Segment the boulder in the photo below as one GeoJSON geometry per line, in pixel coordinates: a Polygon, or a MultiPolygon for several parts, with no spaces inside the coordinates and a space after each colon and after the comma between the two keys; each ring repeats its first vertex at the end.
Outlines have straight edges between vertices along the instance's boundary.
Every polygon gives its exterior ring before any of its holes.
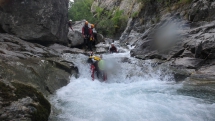
{"type": "Polygon", "coordinates": [[[184,81],[191,76],[191,74],[195,72],[195,69],[191,69],[181,68],[176,68],[172,67],[170,68],[173,72],[171,73],[173,73],[175,81],[177,82],[182,81],[184,81]]]}
{"type": "Polygon", "coordinates": [[[102,43],[98,43],[98,44],[94,46],[98,48],[103,48],[108,49],[110,46],[111,45],[103,42],[100,42],[102,43]]]}
{"type": "Polygon", "coordinates": [[[192,74],[190,78],[192,80],[203,81],[207,82],[208,81],[213,81],[215,84],[215,65],[211,66],[204,68],[199,69],[196,73],[192,74]]]}
{"type": "Polygon", "coordinates": [[[84,40],[80,31],[75,31],[77,30],[73,31],[70,29],[68,33],[67,37],[71,43],[70,46],[71,47],[79,46],[80,45],[84,44],[84,40]]]}
{"type": "Polygon", "coordinates": [[[99,54],[104,53],[108,52],[109,46],[111,46],[107,43],[101,42],[99,44],[95,45],[96,49],[96,53],[101,53],[99,54]]]}
{"type": "Polygon", "coordinates": [[[76,48],[72,48],[66,47],[62,45],[56,44],[54,44],[48,47],[50,48],[57,51],[62,54],[65,53],[78,54],[83,54],[86,52],[84,50],[76,48]]]}
{"type": "Polygon", "coordinates": [[[194,57],[194,55],[191,51],[187,50],[184,50],[180,57],[194,57]]]}
{"type": "Polygon", "coordinates": [[[206,0],[199,0],[194,2],[193,3],[191,6],[191,10],[190,8],[188,15],[189,13],[189,20],[192,21],[196,22],[202,20],[211,20],[215,18],[215,16],[214,12],[211,12],[215,10],[214,3],[211,3],[214,1],[206,0]]]}
{"type": "Polygon", "coordinates": [[[43,46],[35,43],[30,43],[25,41],[21,39],[16,37],[17,36],[6,34],[1,34],[0,32],[0,57],[15,58],[24,58],[39,57],[58,56],[59,54],[58,52],[54,50],[43,46]]]}
{"type": "Polygon", "coordinates": [[[96,53],[100,54],[108,52],[107,51],[107,49],[103,48],[96,48],[96,53]]]}
{"type": "Polygon", "coordinates": [[[214,59],[215,57],[215,53],[214,55],[215,49],[215,43],[214,45],[215,37],[214,39],[215,33],[215,27],[214,25],[215,21],[213,21],[209,23],[205,23],[201,26],[200,27],[189,30],[190,35],[188,36],[190,37],[185,39],[183,43],[184,43],[185,47],[193,53],[195,53],[195,57],[197,58],[206,59],[214,59]]]}
{"type": "Polygon", "coordinates": [[[105,39],[103,35],[98,33],[97,35],[97,39],[96,44],[100,43],[101,42],[105,42],[105,39]]]}
{"type": "Polygon", "coordinates": [[[199,65],[203,60],[201,59],[192,58],[188,57],[183,57],[185,58],[178,58],[174,61],[172,65],[177,66],[181,66],[186,68],[193,69],[197,68],[199,65]]]}
{"type": "Polygon", "coordinates": [[[15,120],[18,121],[23,120],[30,121],[34,121],[38,120],[43,121],[48,121],[49,116],[51,111],[51,106],[47,99],[42,95],[42,93],[37,90],[33,87],[22,83],[12,82],[11,85],[6,84],[0,81],[0,90],[1,94],[0,96],[1,100],[0,102],[2,105],[1,109],[0,110],[0,120],[3,121],[15,120]]]}
{"type": "Polygon", "coordinates": [[[45,95],[53,94],[56,90],[68,84],[69,82],[69,76],[73,75],[77,77],[78,70],[77,69],[75,65],[70,62],[67,62],[60,58],[49,58],[45,59],[39,58],[29,58],[27,59],[22,60],[16,59],[12,59],[15,61],[14,62],[3,60],[0,64],[1,69],[0,71],[0,75],[3,80],[8,83],[12,82],[13,81],[20,82],[31,85],[41,92],[45,95]]]}
{"type": "Polygon", "coordinates": [[[17,36],[6,34],[0,34],[0,80],[2,79],[6,82],[10,82],[16,80],[16,81],[31,84],[44,94],[48,95],[48,94],[52,93],[57,89],[68,84],[69,80],[69,76],[73,75],[74,73],[77,78],[76,73],[78,73],[77,69],[73,63],[69,62],[65,62],[64,59],[59,57],[62,53],[66,53],[68,50],[76,52],[77,51],[62,45],[57,46],[57,45],[51,47],[47,47],[34,43],[27,42],[16,37],[17,36]]]}
{"type": "Polygon", "coordinates": [[[67,43],[67,36],[66,36],[68,31],[67,27],[68,15],[68,0],[45,0],[47,1],[41,0],[30,0],[26,1],[14,0],[2,0],[4,1],[0,6],[0,28],[2,28],[5,32],[16,35],[18,37],[25,40],[39,43],[44,44],[57,42],[60,43],[67,43]]]}

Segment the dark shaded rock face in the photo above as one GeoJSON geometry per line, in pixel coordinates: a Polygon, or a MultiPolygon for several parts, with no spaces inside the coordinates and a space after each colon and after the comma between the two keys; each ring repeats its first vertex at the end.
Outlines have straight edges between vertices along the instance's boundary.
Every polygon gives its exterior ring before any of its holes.
{"type": "Polygon", "coordinates": [[[146,8],[145,6],[138,17],[129,22],[128,27],[122,35],[121,40],[123,42],[128,42],[135,41],[135,43],[131,43],[137,46],[131,51],[131,55],[143,59],[149,59],[153,58],[166,59],[181,57],[194,57],[204,59],[214,59],[215,57],[213,53],[215,52],[214,47],[214,21],[215,17],[214,12],[214,8],[215,3],[209,0],[200,0],[198,1],[194,0],[189,4],[181,5],[175,1],[171,1],[170,6],[172,7],[170,11],[164,9],[166,6],[161,3],[157,2],[148,2],[146,8]],[[137,36],[133,37],[135,31],[137,36]],[[154,10],[155,12],[151,12],[154,10]]]}
{"type": "Polygon", "coordinates": [[[197,0],[199,1],[195,1],[194,4],[191,5],[191,9],[192,8],[189,12],[189,20],[192,21],[197,22],[203,20],[205,20],[210,21],[215,19],[215,12],[214,14],[215,9],[215,5],[214,1],[210,0],[197,0]]]}
{"type": "MultiPolygon", "coordinates": [[[[73,74],[76,76],[78,72],[78,71],[74,64],[70,62],[65,62],[60,56],[63,52],[57,50],[59,49],[54,46],[52,46],[52,48],[45,47],[41,45],[24,41],[12,35],[4,34],[0,34],[0,69],[1,67],[0,74],[0,78],[2,78],[4,82],[10,82],[15,80],[19,82],[29,83],[30,84],[42,92],[42,93],[47,95],[54,92],[57,89],[68,84],[69,80],[69,76],[73,74]]],[[[72,51],[68,47],[66,51],[72,51]]],[[[66,48],[65,46],[59,46],[62,48],[66,48]]]]}
{"type": "Polygon", "coordinates": [[[121,41],[124,42],[135,41],[135,43],[131,43],[136,46],[131,52],[131,55],[143,59],[151,59],[156,58],[161,59],[168,60],[172,58],[185,57],[192,57],[204,59],[215,59],[214,52],[215,52],[214,47],[214,31],[214,17],[215,17],[213,12],[214,6],[214,2],[207,0],[201,0],[197,1],[193,1],[192,3],[185,5],[174,4],[174,0],[171,6],[172,6],[171,11],[159,10],[166,7],[160,3],[148,3],[148,6],[143,9],[140,14],[140,18],[133,19],[128,25],[129,27],[125,31],[122,36],[121,41]],[[132,37],[136,31],[138,37],[132,37]],[[149,14],[153,8],[156,12],[149,14]],[[190,21],[191,16],[195,17],[190,21]],[[157,18],[160,21],[153,21],[157,18]],[[144,18],[142,23],[139,21],[144,18]]]}
{"type": "Polygon", "coordinates": [[[54,93],[58,89],[68,84],[70,79],[69,80],[69,76],[78,77],[78,68],[71,62],[65,60],[60,56],[65,52],[79,52],[79,51],[62,46],[53,46],[47,47],[34,43],[27,42],[13,35],[5,34],[0,33],[0,120],[3,121],[15,120],[38,121],[47,121],[50,113],[50,104],[43,96],[47,96],[54,93]]]}
{"type": "Polygon", "coordinates": [[[67,26],[67,22],[68,16],[67,18],[68,8],[68,0],[29,0],[25,1],[15,0],[3,0],[0,4],[0,29],[1,29],[5,32],[16,35],[22,39],[39,43],[47,43],[51,42],[66,43],[67,41],[67,34],[68,30],[66,26],[67,26]]]}

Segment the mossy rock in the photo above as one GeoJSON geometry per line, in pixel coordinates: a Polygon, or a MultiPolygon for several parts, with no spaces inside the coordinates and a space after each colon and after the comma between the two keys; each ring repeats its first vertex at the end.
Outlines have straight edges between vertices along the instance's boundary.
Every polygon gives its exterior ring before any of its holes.
{"type": "Polygon", "coordinates": [[[37,111],[35,111],[32,115],[31,119],[33,120],[31,121],[47,121],[51,110],[51,105],[46,98],[45,99],[41,92],[39,92],[34,88],[30,86],[19,83],[16,83],[12,82],[12,84],[16,89],[15,93],[17,98],[19,99],[21,98],[25,98],[27,96],[31,97],[34,101],[39,102],[39,104],[37,105],[34,104],[30,105],[37,109],[37,111]]]}
{"type": "Polygon", "coordinates": [[[16,100],[16,96],[15,98],[12,93],[13,91],[13,89],[12,89],[7,85],[4,83],[0,81],[0,97],[2,98],[4,102],[7,101],[9,102],[12,101],[16,100]]]}
{"type": "Polygon", "coordinates": [[[51,110],[51,106],[47,99],[45,98],[41,92],[39,92],[34,88],[28,85],[27,85],[20,83],[12,82],[11,84],[16,88],[13,88],[0,81],[0,96],[3,100],[2,101],[7,105],[3,105],[3,107],[5,107],[10,106],[11,102],[15,101],[19,101],[17,100],[20,99],[24,98],[29,97],[35,101],[33,102],[37,102],[36,103],[30,104],[28,105],[36,109],[36,110],[30,113],[31,117],[30,117],[32,121],[48,121],[48,118],[51,110]]]}

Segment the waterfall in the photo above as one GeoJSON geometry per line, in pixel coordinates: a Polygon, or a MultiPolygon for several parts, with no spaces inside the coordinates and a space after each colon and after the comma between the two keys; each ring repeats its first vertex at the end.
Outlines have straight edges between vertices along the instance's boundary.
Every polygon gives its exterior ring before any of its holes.
{"type": "Polygon", "coordinates": [[[184,93],[180,93],[179,90],[183,90],[183,84],[175,82],[171,74],[163,68],[154,68],[152,62],[139,60],[130,57],[129,52],[124,53],[104,54],[103,57],[107,64],[109,63],[110,70],[108,74],[108,80],[105,82],[100,82],[98,79],[91,81],[90,66],[86,61],[89,57],[81,54],[66,54],[62,56],[67,60],[74,62],[79,69],[80,74],[78,79],[71,77],[70,83],[66,86],[58,90],[51,98],[51,103],[61,112],[57,115],[56,120],[61,121],[215,121],[215,105],[214,100],[206,100],[184,93]]]}

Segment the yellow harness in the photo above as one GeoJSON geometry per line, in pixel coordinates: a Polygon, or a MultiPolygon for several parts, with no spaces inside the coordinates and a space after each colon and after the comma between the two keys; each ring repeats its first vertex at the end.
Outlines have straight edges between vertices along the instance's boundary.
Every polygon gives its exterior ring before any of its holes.
{"type": "Polygon", "coordinates": [[[101,58],[97,56],[90,56],[90,58],[95,59],[93,60],[100,61],[101,59],[101,58]]]}

